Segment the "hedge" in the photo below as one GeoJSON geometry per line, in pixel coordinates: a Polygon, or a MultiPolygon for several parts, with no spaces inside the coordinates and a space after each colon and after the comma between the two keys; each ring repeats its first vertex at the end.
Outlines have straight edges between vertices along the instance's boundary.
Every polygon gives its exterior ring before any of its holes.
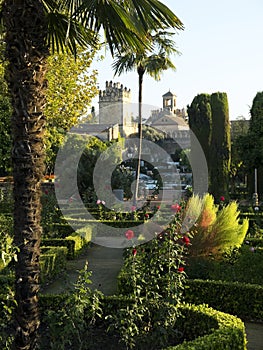
{"type": "Polygon", "coordinates": [[[41,249],[40,262],[40,268],[41,272],[40,276],[41,280],[41,283],[44,283],[51,279],[52,279],[58,275],[61,271],[61,270],[65,269],[66,264],[67,248],[65,247],[42,247],[41,249]]]}
{"type": "MultiPolygon", "coordinates": [[[[206,305],[196,305],[184,304],[179,308],[181,316],[176,320],[176,329],[182,335],[185,340],[182,344],[172,346],[164,347],[163,350],[191,350],[195,349],[202,350],[246,350],[246,337],[244,324],[240,319],[234,316],[217,311],[206,305]]],[[[123,308],[132,302],[130,298],[117,296],[105,296],[101,299],[102,303],[102,308],[104,316],[115,313],[117,309],[123,308]]],[[[42,295],[40,298],[40,305],[42,312],[51,309],[55,311],[63,307],[68,295],[64,294],[62,295],[42,295]]]]}
{"type": "Polygon", "coordinates": [[[185,301],[194,304],[200,304],[205,303],[213,308],[239,317],[244,320],[255,321],[263,321],[263,286],[236,282],[213,281],[207,280],[199,280],[188,280],[186,288],[184,290],[185,301]]]}
{"type": "Polygon", "coordinates": [[[247,342],[244,323],[237,317],[209,308],[205,305],[184,305],[181,309],[183,316],[180,321],[179,327],[187,335],[189,331],[191,337],[196,339],[174,346],[167,347],[165,350],[192,350],[196,349],[201,350],[245,350],[247,342]],[[202,336],[198,336],[203,329],[207,329],[207,326],[211,324],[212,319],[217,325],[216,329],[215,327],[210,328],[211,333],[202,336]]]}

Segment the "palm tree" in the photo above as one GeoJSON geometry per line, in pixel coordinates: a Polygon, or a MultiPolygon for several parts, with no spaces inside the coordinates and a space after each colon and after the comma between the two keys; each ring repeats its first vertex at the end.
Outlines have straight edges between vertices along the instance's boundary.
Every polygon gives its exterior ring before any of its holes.
{"type": "MultiPolygon", "coordinates": [[[[142,87],[144,74],[147,73],[156,80],[160,80],[161,74],[164,70],[176,68],[170,58],[170,54],[179,53],[176,48],[174,42],[170,37],[174,34],[163,30],[161,30],[154,33],[148,32],[144,38],[144,42],[148,42],[148,46],[138,50],[128,49],[117,55],[113,64],[113,68],[116,74],[120,75],[122,73],[136,69],[138,76],[138,86],[139,88],[138,97],[138,160],[136,174],[136,184],[133,205],[136,206],[138,194],[140,174],[140,168],[142,149],[142,87]]],[[[183,25],[178,18],[176,28],[179,29],[183,29],[183,25]]]]}
{"type": "Polygon", "coordinates": [[[1,10],[1,19],[3,23],[6,44],[5,57],[9,64],[6,71],[6,76],[12,101],[13,111],[12,122],[13,150],[12,154],[14,186],[14,242],[19,248],[18,261],[15,266],[15,296],[17,303],[15,314],[16,330],[14,345],[14,349],[35,349],[37,345],[37,333],[39,326],[38,303],[40,265],[39,267],[41,233],[40,218],[41,207],[40,200],[45,156],[43,138],[45,127],[45,118],[44,114],[46,82],[45,74],[47,67],[46,63],[50,50],[63,50],[66,46],[75,56],[77,44],[84,47],[98,43],[98,33],[102,30],[107,44],[112,52],[129,46],[137,49],[142,47],[141,37],[150,27],[160,28],[164,26],[175,27],[177,16],[158,0],[126,0],[120,2],[115,0],[102,1],[72,0],[3,0],[1,10]],[[134,13],[139,20],[134,22],[134,13]]]}

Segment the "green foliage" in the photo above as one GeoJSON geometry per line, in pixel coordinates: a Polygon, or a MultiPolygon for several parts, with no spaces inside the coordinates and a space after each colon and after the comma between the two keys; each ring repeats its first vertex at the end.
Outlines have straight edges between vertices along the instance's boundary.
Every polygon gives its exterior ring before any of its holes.
{"type": "Polygon", "coordinates": [[[241,248],[233,250],[230,254],[225,254],[219,262],[213,258],[201,257],[189,258],[186,271],[189,278],[199,278],[213,280],[235,281],[243,283],[258,284],[262,285],[263,281],[263,252],[261,247],[257,245],[256,240],[253,244],[251,241],[250,245],[245,244],[241,248]]]}
{"type": "Polygon", "coordinates": [[[65,269],[66,264],[67,248],[65,247],[42,247],[41,249],[40,262],[40,268],[41,272],[40,276],[41,278],[41,282],[44,283],[51,279],[52,279],[58,275],[61,271],[65,269]]]}
{"type": "Polygon", "coordinates": [[[248,220],[244,219],[241,225],[239,221],[239,213],[237,202],[232,202],[227,205],[225,205],[219,210],[219,206],[214,204],[214,199],[210,194],[206,194],[203,198],[203,208],[200,216],[196,224],[191,231],[193,237],[191,241],[190,255],[195,256],[208,256],[211,254],[219,259],[224,252],[238,247],[242,244],[248,229],[248,220]]]}
{"type": "Polygon", "coordinates": [[[10,215],[0,214],[0,255],[1,253],[0,260],[0,271],[3,267],[7,266],[12,259],[16,260],[18,249],[18,248],[14,246],[13,241],[13,219],[10,215]]]}
{"type": "MultiPolygon", "coordinates": [[[[193,100],[190,106],[187,106],[187,111],[189,118],[189,124],[190,128],[197,138],[202,148],[206,158],[208,165],[210,157],[209,155],[211,142],[212,120],[212,115],[210,98],[210,94],[198,94],[193,100]]],[[[193,154],[193,159],[198,156],[193,154]]],[[[194,152],[194,149],[191,150],[194,152]]]]}
{"type": "Polygon", "coordinates": [[[73,294],[69,295],[64,299],[64,296],[60,302],[60,308],[52,309],[45,309],[45,315],[44,320],[48,328],[48,345],[46,340],[43,336],[43,348],[56,349],[54,350],[75,349],[89,349],[91,338],[92,327],[94,326],[96,319],[101,317],[102,311],[100,304],[101,293],[97,291],[92,292],[88,286],[91,283],[90,278],[90,272],[87,271],[87,264],[80,273],[77,283],[75,285],[75,290],[73,294]]]}
{"type": "Polygon", "coordinates": [[[96,85],[97,76],[97,72],[90,69],[96,50],[90,51],[82,51],[80,50],[76,59],[68,52],[52,55],[49,57],[48,62],[49,69],[47,75],[48,83],[47,98],[47,102],[45,110],[45,114],[47,118],[47,129],[46,138],[47,156],[46,161],[48,168],[48,172],[52,172],[57,151],[63,141],[65,133],[71,129],[72,127],[80,122],[80,118],[87,114],[87,110],[92,100],[98,92],[96,85]]]}
{"type": "MultiPolygon", "coordinates": [[[[254,193],[255,189],[254,180],[254,169],[257,168],[258,170],[258,179],[262,178],[263,170],[263,109],[263,92],[258,92],[254,98],[250,112],[251,114],[251,118],[249,122],[249,129],[246,135],[240,138],[239,143],[239,152],[244,162],[245,167],[248,175],[248,180],[249,190],[250,194],[254,193]]],[[[258,192],[262,197],[263,191],[263,185],[261,181],[258,181],[258,192]]]]}
{"type": "MultiPolygon", "coordinates": [[[[190,128],[193,132],[202,148],[207,161],[209,181],[209,192],[213,195],[218,203],[221,195],[228,199],[228,176],[230,168],[230,151],[231,147],[230,140],[230,127],[227,96],[226,93],[217,92],[212,94],[213,95],[203,94],[197,95],[188,107],[189,123],[190,128]]],[[[202,173],[198,174],[203,169],[199,169],[199,155],[196,153],[195,140],[192,136],[191,160],[196,172],[195,177],[202,176],[202,173]]]]}
{"type": "Polygon", "coordinates": [[[53,188],[49,189],[51,190],[47,190],[43,191],[41,199],[42,208],[41,215],[41,225],[43,229],[44,234],[44,238],[50,236],[53,230],[53,225],[56,223],[61,223],[62,219],[62,215],[57,202],[57,199],[54,192],[53,188]]]}
{"type": "Polygon", "coordinates": [[[8,287],[8,289],[4,294],[0,294],[0,346],[2,350],[10,350],[12,347],[12,345],[14,337],[13,326],[14,328],[13,321],[13,312],[16,305],[16,303],[14,297],[14,293],[12,289],[8,287]]]}
{"type": "Polygon", "coordinates": [[[217,310],[228,313],[232,315],[236,315],[245,320],[256,320],[263,321],[263,286],[244,283],[206,280],[194,280],[188,279],[186,288],[184,289],[185,297],[185,301],[192,304],[200,304],[205,303],[217,310]]]}
{"type": "Polygon", "coordinates": [[[186,305],[183,309],[184,315],[183,328],[191,330],[191,336],[197,339],[179,345],[166,348],[166,350],[191,350],[195,349],[202,350],[214,349],[219,350],[246,350],[246,343],[247,343],[244,323],[239,319],[237,317],[216,311],[204,305],[195,306],[191,305],[186,305]],[[198,338],[197,335],[201,330],[201,335],[207,329],[207,334],[198,338]],[[209,328],[214,330],[211,334],[209,328]]]}
{"type": "Polygon", "coordinates": [[[229,198],[228,191],[231,151],[229,111],[227,94],[218,92],[211,95],[212,126],[210,157],[210,186],[209,191],[214,197],[217,203],[222,195],[227,199],[229,198]]]}
{"type": "MultiPolygon", "coordinates": [[[[181,302],[181,297],[185,279],[184,268],[184,258],[186,247],[181,241],[182,237],[180,230],[181,220],[182,213],[178,211],[173,220],[165,231],[149,242],[126,251],[125,262],[118,281],[118,285],[119,293],[130,296],[134,300],[132,304],[111,316],[114,327],[119,330],[121,339],[129,349],[134,348],[139,339],[145,335],[145,331],[150,332],[151,336],[151,342],[157,345],[157,338],[159,346],[165,345],[173,333],[165,331],[169,326],[172,330],[178,316],[178,308],[181,302]],[[165,305],[166,302],[171,302],[174,308],[170,315],[165,305]]],[[[146,348],[151,349],[152,344],[148,342],[146,348]]]]}

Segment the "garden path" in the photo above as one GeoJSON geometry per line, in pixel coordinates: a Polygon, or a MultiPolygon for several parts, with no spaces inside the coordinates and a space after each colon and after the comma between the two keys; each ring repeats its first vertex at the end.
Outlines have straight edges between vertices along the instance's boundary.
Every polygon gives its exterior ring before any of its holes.
{"type": "Polygon", "coordinates": [[[87,260],[88,264],[88,270],[93,272],[91,278],[92,283],[90,286],[91,289],[97,289],[101,291],[106,295],[111,295],[117,292],[117,277],[123,263],[123,250],[116,248],[109,248],[92,243],[88,248],[86,248],[76,259],[67,261],[66,271],[58,278],[52,282],[44,286],[42,292],[44,294],[48,294],[61,293],[75,289],[74,288],[74,284],[77,280],[79,274],[79,270],[83,269],[87,260]]]}
{"type": "MultiPolygon", "coordinates": [[[[123,250],[116,248],[108,248],[98,245],[92,243],[91,246],[84,250],[82,254],[76,259],[68,261],[66,270],[64,274],[56,280],[44,287],[42,291],[43,294],[50,293],[61,293],[75,289],[74,288],[74,284],[78,277],[78,271],[84,268],[86,261],[88,261],[89,270],[93,272],[91,277],[92,283],[90,286],[91,289],[97,289],[101,291],[106,295],[111,295],[117,292],[117,277],[123,263],[123,250]]],[[[263,350],[263,324],[247,322],[245,324],[248,341],[248,350],[263,350]]]]}

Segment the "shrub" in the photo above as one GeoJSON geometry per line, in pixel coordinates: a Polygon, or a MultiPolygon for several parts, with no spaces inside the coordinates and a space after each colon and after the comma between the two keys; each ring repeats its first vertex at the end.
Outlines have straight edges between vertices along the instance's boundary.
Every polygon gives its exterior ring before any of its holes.
{"type": "Polygon", "coordinates": [[[58,275],[65,267],[66,265],[67,247],[42,247],[41,249],[40,262],[40,268],[41,272],[40,276],[41,278],[41,282],[44,283],[58,275]]]}
{"type": "Polygon", "coordinates": [[[239,214],[237,202],[232,202],[220,209],[219,206],[214,204],[214,198],[208,194],[203,197],[203,208],[200,216],[196,224],[191,231],[193,237],[191,241],[192,245],[189,252],[193,256],[207,256],[211,254],[216,257],[221,257],[224,252],[239,246],[242,244],[248,229],[248,220],[244,219],[242,224],[239,223],[239,214]]]}
{"type": "Polygon", "coordinates": [[[227,350],[245,350],[247,341],[246,338],[244,323],[237,317],[217,311],[204,305],[195,306],[193,305],[185,305],[182,309],[183,317],[179,320],[181,321],[179,327],[181,326],[185,336],[191,339],[194,339],[175,346],[170,346],[164,350],[191,350],[195,349],[202,350],[227,350]]]}
{"type": "Polygon", "coordinates": [[[240,282],[254,284],[263,284],[263,250],[255,244],[252,245],[243,245],[240,249],[234,250],[229,254],[225,254],[223,258],[219,261],[212,258],[214,257],[191,257],[188,261],[186,269],[186,272],[189,278],[216,280],[222,280],[231,282],[235,281],[240,282]]]}
{"type": "Polygon", "coordinates": [[[187,286],[184,290],[185,301],[189,303],[198,304],[206,303],[213,308],[239,317],[245,320],[256,320],[263,321],[263,286],[234,282],[213,281],[207,280],[187,280],[187,286]]]}
{"type": "MultiPolygon", "coordinates": [[[[41,310],[46,314],[45,320],[47,328],[41,335],[50,343],[45,345],[52,349],[64,349],[66,345],[68,349],[78,348],[87,349],[122,349],[128,349],[120,340],[120,329],[116,329],[114,335],[106,329],[111,325],[111,320],[108,316],[114,314],[118,314],[123,316],[121,312],[133,304],[133,300],[129,298],[120,296],[104,296],[92,293],[81,285],[80,291],[76,291],[75,295],[41,296],[40,301],[41,310]]],[[[149,317],[153,317],[158,325],[158,317],[166,315],[167,325],[149,330],[141,328],[140,332],[145,333],[144,337],[140,336],[136,339],[137,349],[158,350],[190,350],[194,349],[203,350],[240,350],[246,349],[246,338],[244,324],[237,317],[220,312],[203,305],[198,306],[186,304],[180,306],[180,316],[175,323],[171,323],[170,315],[174,312],[175,306],[167,303],[163,305],[163,313],[155,314],[157,304],[153,303],[149,317]],[[160,338],[155,337],[158,331],[166,335],[173,335],[168,337],[166,343],[160,344],[160,338]],[[177,343],[184,340],[182,344],[177,343]]],[[[122,319],[123,324],[129,320],[122,319]]]]}

